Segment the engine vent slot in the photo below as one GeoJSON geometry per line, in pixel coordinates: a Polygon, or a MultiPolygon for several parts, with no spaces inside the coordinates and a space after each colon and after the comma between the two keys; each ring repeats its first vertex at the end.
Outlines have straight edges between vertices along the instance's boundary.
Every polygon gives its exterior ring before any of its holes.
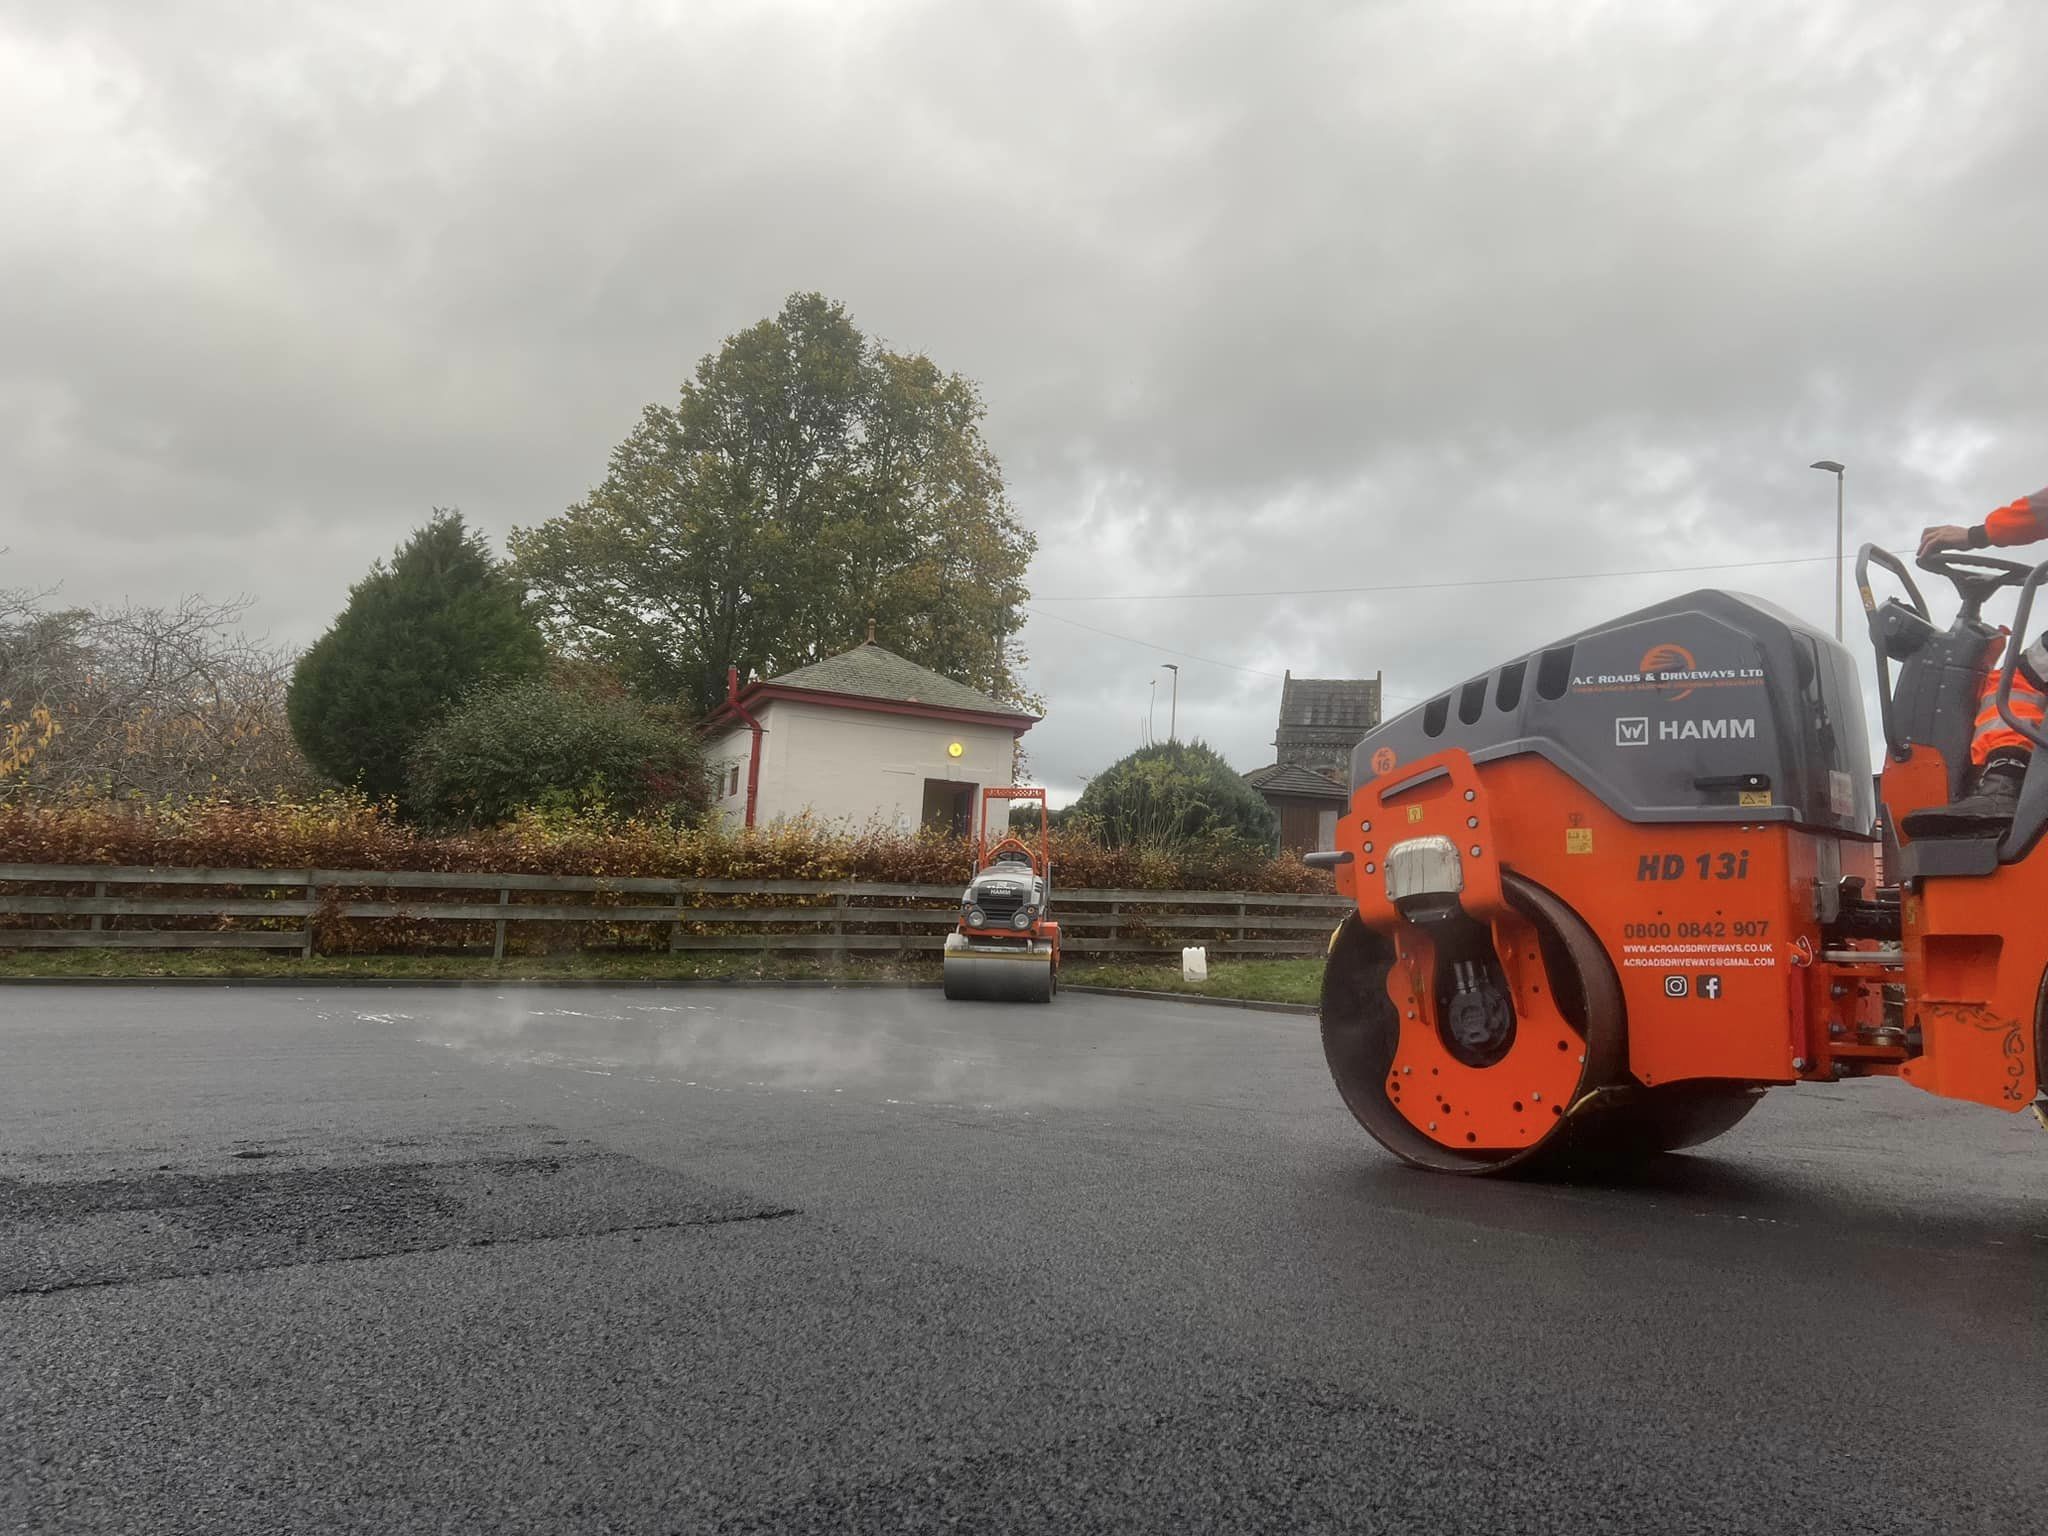
{"type": "Polygon", "coordinates": [[[1545,700],[1552,701],[1562,698],[1569,689],[1574,648],[1568,644],[1544,651],[1539,660],[1536,686],[1539,697],[1545,700]]]}
{"type": "Polygon", "coordinates": [[[1518,707],[1521,699],[1527,664],[1526,660],[1518,660],[1501,667],[1495,694],[1496,708],[1503,711],[1512,711],[1518,707]]]}

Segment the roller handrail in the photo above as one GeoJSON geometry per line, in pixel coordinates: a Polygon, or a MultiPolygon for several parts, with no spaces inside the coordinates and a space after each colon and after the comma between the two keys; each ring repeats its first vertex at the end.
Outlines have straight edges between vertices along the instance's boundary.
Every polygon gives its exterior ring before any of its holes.
{"type": "Polygon", "coordinates": [[[1858,590],[1867,614],[1874,616],[1877,606],[1869,584],[1868,568],[1873,561],[1897,576],[1912,599],[1915,613],[1931,622],[1931,612],[1905,564],[1893,553],[1867,541],[1859,549],[1855,566],[1855,574],[1858,590]]]}
{"type": "Polygon", "coordinates": [[[1856,584],[1866,613],[1867,632],[1875,655],[1881,728],[1888,753],[1894,760],[1903,762],[1910,755],[1897,730],[1893,706],[1893,680],[1890,661],[1877,618],[1878,606],[1869,583],[1869,566],[1874,561],[1897,576],[1912,599],[1914,613],[1931,624],[1931,612],[1906,566],[1892,553],[1866,541],[1859,549],[1855,567],[1856,584]]]}

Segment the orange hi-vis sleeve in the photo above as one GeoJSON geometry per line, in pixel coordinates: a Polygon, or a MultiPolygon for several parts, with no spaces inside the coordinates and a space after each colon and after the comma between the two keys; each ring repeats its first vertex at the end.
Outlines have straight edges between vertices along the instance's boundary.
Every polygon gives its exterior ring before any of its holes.
{"type": "Polygon", "coordinates": [[[1985,519],[1984,526],[1988,543],[1994,546],[2022,545],[2048,537],[2048,487],[2029,496],[2023,496],[1991,512],[1985,519]]]}

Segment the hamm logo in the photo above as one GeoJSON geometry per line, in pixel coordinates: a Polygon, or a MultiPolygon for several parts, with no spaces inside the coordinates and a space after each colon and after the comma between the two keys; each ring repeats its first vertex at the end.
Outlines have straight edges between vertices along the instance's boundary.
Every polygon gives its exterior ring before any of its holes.
{"type": "Polygon", "coordinates": [[[1673,721],[1660,721],[1658,725],[1658,740],[1663,741],[1753,740],[1757,738],[1756,720],[1752,717],[1673,721]]]}
{"type": "Polygon", "coordinates": [[[1649,721],[1647,717],[1620,717],[1615,720],[1615,743],[1617,747],[1646,746],[1650,742],[1649,721]]]}

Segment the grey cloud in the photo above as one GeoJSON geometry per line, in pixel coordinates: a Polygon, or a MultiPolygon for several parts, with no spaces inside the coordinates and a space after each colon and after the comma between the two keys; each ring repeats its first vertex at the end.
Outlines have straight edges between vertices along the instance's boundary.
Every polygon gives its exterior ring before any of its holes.
{"type": "Polygon", "coordinates": [[[458,504],[496,532],[549,516],[588,487],[643,402],[668,397],[699,355],[800,287],[841,297],[867,329],[981,379],[1019,510],[1042,534],[1030,647],[1052,714],[1033,736],[1040,773],[1067,789],[1133,740],[1159,654],[1076,627],[1073,620],[1254,670],[1185,665],[1181,719],[1248,768],[1267,750],[1279,672],[1387,672],[1389,694],[1419,698],[1512,650],[1692,584],[1737,584],[1827,619],[1827,567],[1311,598],[1072,603],[1087,594],[1320,587],[1737,561],[1827,550],[1831,504],[1812,457],[1847,460],[1856,531],[1892,542],[2041,484],[2045,108],[2034,80],[2048,13],[2013,3],[1640,6],[1584,2],[1141,7],[373,4],[299,8],[80,2],[0,7],[0,132],[21,147],[0,169],[0,440],[0,582],[61,580],[75,599],[249,590],[278,639],[311,639],[361,570],[436,504],[458,504]]]}

